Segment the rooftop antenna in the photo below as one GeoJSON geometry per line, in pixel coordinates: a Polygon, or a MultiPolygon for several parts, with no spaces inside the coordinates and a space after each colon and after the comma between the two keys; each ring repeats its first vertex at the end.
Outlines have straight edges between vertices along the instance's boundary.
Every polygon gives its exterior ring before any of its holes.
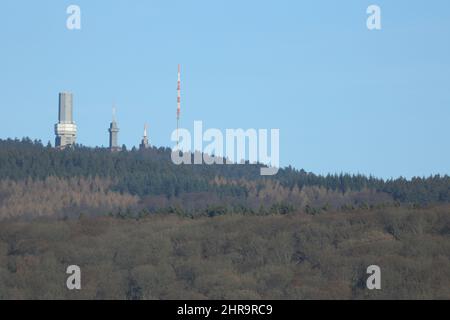
{"type": "Polygon", "coordinates": [[[178,65],[178,74],[177,93],[177,146],[178,148],[179,140],[179,123],[181,107],[181,67],[179,63],[178,65]]]}
{"type": "Polygon", "coordinates": [[[113,103],[112,112],[112,121],[115,122],[116,122],[116,108],[115,103],[113,103]]]}

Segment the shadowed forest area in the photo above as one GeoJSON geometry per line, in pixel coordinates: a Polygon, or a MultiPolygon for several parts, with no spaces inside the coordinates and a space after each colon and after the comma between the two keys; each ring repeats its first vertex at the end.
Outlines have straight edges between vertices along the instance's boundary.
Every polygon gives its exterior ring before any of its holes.
{"type": "Polygon", "coordinates": [[[58,151],[35,140],[0,140],[0,299],[306,299],[450,299],[450,176],[436,176],[422,178],[385,180],[366,176],[345,174],[321,176],[288,167],[271,177],[260,177],[258,165],[173,165],[169,149],[132,150],[113,153],[105,149],[78,146],[74,149],[58,151]],[[82,291],[69,291],[66,286],[66,267],[73,264],[82,268],[82,291]],[[366,268],[374,263],[382,269],[382,290],[366,289],[366,268]]]}
{"type": "Polygon", "coordinates": [[[357,210],[346,212],[327,212],[316,215],[297,213],[268,215],[264,216],[227,214],[219,217],[186,218],[171,214],[160,214],[139,219],[103,217],[66,220],[40,219],[30,223],[21,221],[0,223],[0,299],[7,299],[235,299],[450,299],[450,205],[426,209],[396,208],[357,210]],[[65,268],[71,264],[80,265],[82,272],[82,291],[67,291],[65,268]],[[381,290],[366,290],[366,267],[373,264],[379,265],[382,271],[381,290]]]}

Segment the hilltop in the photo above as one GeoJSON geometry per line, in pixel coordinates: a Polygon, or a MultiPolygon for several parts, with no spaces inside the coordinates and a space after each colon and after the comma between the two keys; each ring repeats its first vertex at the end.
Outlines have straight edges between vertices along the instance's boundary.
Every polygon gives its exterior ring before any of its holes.
{"type": "Polygon", "coordinates": [[[83,214],[101,215],[110,214],[145,214],[163,212],[173,212],[189,215],[205,214],[212,216],[231,212],[261,214],[300,211],[314,213],[334,209],[366,208],[404,204],[418,206],[450,202],[450,176],[434,176],[423,178],[385,180],[363,175],[338,174],[323,176],[288,167],[280,169],[276,176],[263,177],[259,175],[260,165],[247,164],[217,165],[175,165],[170,160],[171,149],[154,147],[144,150],[123,150],[119,152],[111,152],[107,149],[78,146],[72,149],[56,150],[49,145],[45,146],[40,142],[26,138],[21,140],[0,140],[0,217],[33,216],[47,216],[68,217],[83,214]]]}
{"type": "Polygon", "coordinates": [[[291,168],[281,168],[276,176],[260,177],[258,165],[174,165],[170,160],[170,150],[163,148],[114,152],[100,148],[77,147],[58,151],[37,141],[25,140],[0,140],[0,284],[0,299],[320,299],[446,299],[450,298],[449,177],[436,176],[427,178],[385,180],[359,175],[334,175],[322,176],[291,168]],[[83,290],[74,292],[65,289],[66,278],[65,267],[75,262],[83,271],[83,290]],[[366,290],[366,268],[373,264],[380,266],[382,273],[382,290],[366,290]]]}

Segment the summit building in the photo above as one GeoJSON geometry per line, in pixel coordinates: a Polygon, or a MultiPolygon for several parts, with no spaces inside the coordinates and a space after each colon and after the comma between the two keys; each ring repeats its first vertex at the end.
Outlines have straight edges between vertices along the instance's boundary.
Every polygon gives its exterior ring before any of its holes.
{"type": "Polygon", "coordinates": [[[76,143],[77,127],[73,119],[73,93],[63,92],[59,94],[59,109],[58,122],[55,126],[55,132],[56,136],[55,141],[55,147],[61,149],[73,146],[76,143]]]}
{"type": "Polygon", "coordinates": [[[118,144],[118,137],[119,129],[116,120],[115,111],[115,107],[113,107],[113,114],[112,121],[108,130],[109,134],[109,146],[110,150],[114,152],[119,151],[121,149],[118,144]]]}

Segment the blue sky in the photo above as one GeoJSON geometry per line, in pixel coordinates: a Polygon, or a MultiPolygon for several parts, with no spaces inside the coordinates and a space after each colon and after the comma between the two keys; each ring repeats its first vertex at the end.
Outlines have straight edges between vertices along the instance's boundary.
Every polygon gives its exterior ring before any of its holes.
{"type": "Polygon", "coordinates": [[[160,146],[172,146],[170,135],[175,126],[177,63],[182,64],[182,126],[191,129],[195,120],[202,120],[206,128],[280,128],[280,163],[318,173],[345,172],[371,174],[381,177],[416,176],[450,172],[450,2],[446,0],[422,1],[311,0],[307,1],[268,0],[112,1],[100,0],[44,1],[5,0],[0,5],[0,138],[27,136],[45,141],[54,141],[53,125],[57,122],[58,91],[74,92],[75,120],[78,126],[78,142],[90,146],[107,145],[112,103],[116,102],[121,144],[137,145],[141,138],[144,122],[148,122],[151,143],[160,146]],[[366,9],[371,3],[381,6],[382,30],[370,32],[366,27],[366,9]],[[80,5],[82,30],[71,31],[66,28],[66,8],[71,4],[80,5]]]}

